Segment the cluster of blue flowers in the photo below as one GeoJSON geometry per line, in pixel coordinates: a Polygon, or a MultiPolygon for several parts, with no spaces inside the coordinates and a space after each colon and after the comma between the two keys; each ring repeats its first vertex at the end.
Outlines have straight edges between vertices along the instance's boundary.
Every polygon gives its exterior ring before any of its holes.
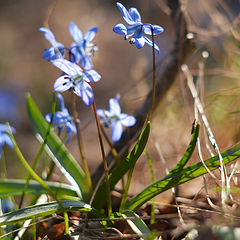
{"type": "MultiPolygon", "coordinates": [[[[42,55],[43,59],[49,61],[63,72],[56,80],[53,86],[54,91],[59,93],[57,95],[60,105],[60,110],[53,114],[49,113],[44,117],[49,124],[52,120],[53,127],[57,129],[59,137],[65,127],[67,135],[66,143],[70,141],[72,133],[77,134],[77,129],[73,120],[65,106],[63,97],[59,92],[63,92],[67,90],[71,91],[82,99],[86,106],[92,105],[94,100],[94,95],[90,83],[97,82],[102,78],[93,68],[93,64],[91,58],[98,49],[97,45],[92,42],[98,30],[97,27],[90,28],[84,35],[75,23],[71,22],[69,26],[69,31],[74,41],[68,49],[61,43],[56,40],[54,34],[48,29],[42,26],[39,30],[44,33],[45,38],[50,42],[51,46],[44,51],[42,55]],[[64,58],[68,55],[68,59],[64,58]]],[[[128,11],[121,3],[117,2],[117,5],[121,12],[124,19],[130,26],[122,24],[118,24],[114,26],[113,31],[118,34],[123,35],[125,40],[128,39],[131,44],[135,44],[138,49],[142,48],[146,42],[150,47],[154,43],[144,35],[160,34],[164,29],[157,25],[145,24],[141,22],[141,17],[136,8],[130,8],[128,11]]],[[[119,141],[122,135],[123,127],[130,127],[136,124],[136,120],[134,117],[122,112],[119,102],[120,95],[118,93],[115,98],[110,98],[109,103],[109,110],[98,109],[97,114],[102,124],[106,127],[111,127],[111,137],[114,143],[119,141]]],[[[0,160],[2,157],[2,150],[4,145],[7,145],[13,149],[13,143],[9,135],[7,124],[0,124],[0,160]]],[[[14,209],[14,205],[10,199],[0,199],[0,209],[4,213],[14,209]]],[[[158,53],[160,49],[155,43],[154,47],[158,53]]],[[[15,134],[15,129],[10,127],[11,132],[15,134]]]]}
{"type": "MultiPolygon", "coordinates": [[[[50,47],[46,49],[42,55],[43,59],[49,61],[55,66],[61,70],[62,74],[56,80],[53,86],[55,92],[73,91],[77,96],[81,97],[86,106],[90,106],[94,100],[94,95],[90,83],[99,81],[101,77],[93,68],[93,64],[91,58],[98,49],[97,45],[92,42],[98,30],[98,27],[91,27],[84,35],[82,32],[74,22],[69,23],[69,31],[74,41],[68,49],[61,43],[56,40],[54,34],[48,29],[42,26],[39,30],[44,33],[44,35],[51,45],[50,47]],[[69,58],[65,60],[66,52],[67,50],[69,58]]],[[[145,44],[145,43],[151,46],[153,45],[152,41],[147,37],[145,35],[159,34],[163,32],[163,27],[146,23],[142,23],[140,14],[136,8],[130,8],[128,11],[121,3],[117,2],[117,5],[121,12],[123,18],[128,25],[122,24],[118,24],[113,27],[113,31],[118,34],[123,35],[125,40],[128,39],[131,44],[135,44],[138,49],[141,49],[145,44]]],[[[123,126],[128,127],[132,126],[136,123],[136,119],[132,116],[121,112],[121,108],[119,104],[119,95],[109,100],[109,110],[98,109],[97,113],[102,124],[107,127],[111,127],[111,137],[114,142],[119,141],[122,135],[123,130],[123,126]]],[[[50,122],[52,117],[52,122],[58,133],[60,135],[64,127],[68,135],[66,141],[67,142],[71,139],[72,133],[76,134],[77,130],[73,120],[64,104],[64,100],[61,94],[57,94],[60,104],[61,110],[54,113],[53,117],[50,113],[45,116],[46,121],[50,122]]],[[[2,149],[5,144],[13,148],[13,144],[9,136],[7,125],[3,124],[0,124],[0,159],[2,155],[2,149]]],[[[159,52],[159,48],[155,43],[154,47],[158,53],[159,52]]],[[[11,126],[11,131],[15,134],[15,129],[11,126]]]]}
{"type": "MultiPolygon", "coordinates": [[[[56,40],[54,34],[48,29],[42,26],[39,30],[43,32],[45,37],[50,43],[52,46],[45,50],[42,56],[45,60],[49,61],[63,72],[59,78],[55,82],[53,87],[55,92],[63,92],[67,90],[73,91],[77,96],[81,97],[86,106],[91,106],[94,100],[94,95],[90,83],[99,81],[101,77],[93,68],[93,66],[91,58],[98,49],[97,45],[92,42],[98,30],[97,26],[90,28],[84,35],[75,23],[71,22],[69,25],[69,31],[74,41],[69,48],[64,47],[64,45],[56,40]],[[65,60],[65,51],[68,50],[69,59],[65,60]]],[[[129,39],[130,44],[135,44],[138,49],[142,48],[146,42],[151,47],[154,43],[144,35],[153,35],[163,32],[163,28],[157,25],[145,24],[141,22],[141,16],[136,8],[130,8],[128,11],[121,3],[117,2],[117,5],[121,12],[124,20],[130,25],[118,24],[113,27],[113,31],[118,34],[126,36],[123,39],[129,39]]],[[[134,125],[137,121],[134,117],[121,112],[121,109],[118,101],[119,99],[119,95],[115,98],[111,98],[109,101],[110,110],[97,109],[97,113],[103,125],[107,127],[111,127],[111,137],[114,142],[119,141],[122,135],[123,130],[123,126],[129,127],[134,125]]],[[[68,111],[64,105],[64,101],[60,93],[58,96],[61,106],[61,111],[54,113],[53,120],[53,124],[58,130],[59,136],[64,126],[68,135],[67,142],[70,140],[72,132],[76,134],[76,127],[68,111]]],[[[51,114],[47,114],[45,118],[49,123],[51,119],[51,114]]],[[[155,43],[154,47],[158,53],[159,52],[159,48],[155,43]]]]}

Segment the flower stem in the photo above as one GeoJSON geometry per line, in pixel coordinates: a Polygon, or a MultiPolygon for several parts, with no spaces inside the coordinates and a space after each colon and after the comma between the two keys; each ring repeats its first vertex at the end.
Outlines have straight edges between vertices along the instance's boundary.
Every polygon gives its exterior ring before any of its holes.
{"type": "MultiPolygon", "coordinates": [[[[151,178],[151,183],[153,184],[155,181],[155,177],[152,164],[152,160],[151,159],[148,151],[146,147],[144,150],[144,152],[146,156],[150,172],[151,178]]],[[[155,204],[156,200],[155,198],[156,197],[152,198],[151,203],[151,210],[150,214],[151,218],[150,222],[151,224],[155,223],[155,211],[154,213],[155,208],[155,204]]]]}
{"type": "MultiPolygon", "coordinates": [[[[118,154],[116,149],[114,147],[111,141],[104,130],[104,129],[100,123],[101,131],[102,133],[109,146],[111,149],[112,154],[115,159],[117,164],[120,164],[121,160],[118,154]]],[[[124,177],[122,177],[121,182],[122,186],[122,190],[124,191],[124,187],[125,185],[124,181],[124,177]]]]}
{"type": "Polygon", "coordinates": [[[85,156],[83,148],[82,137],[81,138],[80,122],[78,118],[77,110],[76,106],[75,95],[72,91],[72,106],[74,121],[76,125],[77,131],[77,135],[78,145],[82,161],[83,168],[85,175],[86,191],[87,199],[90,199],[92,192],[92,183],[90,174],[87,162],[85,156]]]}
{"type": "Polygon", "coordinates": [[[153,65],[153,80],[152,93],[152,97],[149,111],[147,117],[146,124],[150,119],[152,114],[155,98],[155,93],[156,77],[156,66],[155,55],[155,51],[154,44],[155,46],[154,39],[154,33],[152,25],[149,26],[151,26],[152,40],[153,45],[152,46],[153,65]]]}
{"type": "Polygon", "coordinates": [[[101,134],[101,130],[100,125],[97,114],[96,110],[95,101],[93,101],[92,108],[93,112],[95,117],[96,123],[98,134],[102,155],[104,167],[105,178],[106,184],[106,189],[108,204],[108,215],[110,216],[112,213],[111,194],[110,191],[110,185],[109,181],[108,168],[106,159],[104,149],[103,142],[101,134]]]}

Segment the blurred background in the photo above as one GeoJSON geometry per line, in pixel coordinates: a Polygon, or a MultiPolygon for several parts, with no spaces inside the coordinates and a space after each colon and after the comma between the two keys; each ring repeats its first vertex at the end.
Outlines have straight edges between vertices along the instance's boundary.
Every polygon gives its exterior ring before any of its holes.
{"type": "MultiPolygon", "coordinates": [[[[31,94],[44,116],[51,111],[51,104],[53,84],[61,72],[52,65],[41,58],[44,49],[51,46],[38,29],[44,26],[52,30],[55,35],[56,40],[69,47],[73,40],[68,32],[69,21],[74,21],[84,33],[90,28],[96,26],[99,30],[93,42],[98,44],[99,49],[93,58],[94,69],[102,76],[101,81],[92,85],[94,92],[97,107],[108,109],[108,99],[120,92],[121,98],[122,111],[131,114],[138,108],[151,87],[152,51],[148,45],[140,50],[123,40],[122,36],[115,34],[112,30],[113,26],[124,21],[115,1],[105,0],[60,0],[56,1],[46,0],[39,1],[25,0],[0,0],[0,122],[8,122],[16,128],[16,139],[25,157],[31,164],[40,146],[31,128],[27,115],[25,100],[27,93],[31,94]]],[[[236,0],[227,1],[221,0],[203,1],[185,0],[181,1],[190,34],[188,37],[193,39],[197,48],[186,62],[195,80],[202,76],[202,85],[201,98],[205,107],[205,111],[216,139],[222,151],[239,141],[240,125],[239,119],[240,107],[240,84],[239,80],[240,72],[240,20],[238,16],[240,8],[240,2],[236,0]]],[[[186,84],[185,77],[179,69],[180,75],[154,113],[151,137],[148,146],[148,150],[153,162],[156,179],[159,179],[165,175],[165,168],[160,160],[156,145],[165,159],[167,167],[171,169],[182,156],[191,138],[191,128],[194,118],[193,101],[186,84]]],[[[148,22],[162,26],[165,30],[161,35],[157,35],[155,40],[161,50],[157,57],[157,62],[165,61],[173,45],[174,30],[171,22],[169,9],[163,0],[134,0],[120,2],[128,8],[135,7],[139,10],[143,22],[148,22]]],[[[101,161],[101,154],[97,137],[97,132],[92,112],[78,99],[78,108],[84,142],[84,147],[91,171],[95,169],[101,161]]],[[[136,167],[131,192],[136,193],[151,183],[146,157],[142,156],[136,167]]],[[[7,166],[8,178],[22,178],[26,176],[26,172],[18,161],[16,156],[11,149],[4,147],[7,166]]],[[[181,194],[193,194],[202,189],[202,178],[198,180],[185,184],[181,194]]],[[[76,137],[67,146],[80,163],[79,153],[76,145],[76,137]]],[[[66,106],[70,108],[71,95],[67,92],[63,94],[66,106]]],[[[210,157],[207,151],[203,149],[204,159],[210,157]]],[[[190,163],[200,161],[195,154],[190,163]]],[[[109,150],[106,143],[106,152],[109,150]]]]}

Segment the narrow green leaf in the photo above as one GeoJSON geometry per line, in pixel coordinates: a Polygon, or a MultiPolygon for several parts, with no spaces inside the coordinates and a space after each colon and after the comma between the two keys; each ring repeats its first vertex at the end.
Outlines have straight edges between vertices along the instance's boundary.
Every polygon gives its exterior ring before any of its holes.
{"type": "Polygon", "coordinates": [[[61,202],[62,206],[61,208],[57,202],[51,202],[43,204],[36,205],[20,209],[0,216],[0,226],[2,225],[6,225],[14,223],[18,221],[20,221],[28,219],[35,217],[44,216],[60,212],[62,212],[63,209],[68,210],[75,210],[87,212],[91,212],[94,211],[90,205],[80,201],[62,200],[61,202]]]}
{"type": "Polygon", "coordinates": [[[184,168],[184,167],[190,158],[191,157],[196,145],[198,136],[199,134],[200,123],[198,122],[197,122],[195,127],[193,131],[192,137],[190,143],[187,148],[187,149],[182,158],[177,164],[171,171],[170,174],[174,172],[177,172],[184,168]]]}
{"type": "MultiPolygon", "coordinates": [[[[71,177],[70,182],[74,181],[80,189],[79,195],[83,195],[82,196],[84,200],[86,191],[84,173],[80,166],[77,162],[69,152],[65,146],[55,133],[51,130],[48,137],[47,141],[47,145],[49,149],[53,156],[49,156],[54,159],[56,164],[65,175],[69,176],[68,181],[71,177]]],[[[33,127],[35,131],[40,135],[42,139],[44,139],[48,129],[48,124],[38,109],[36,105],[29,94],[27,97],[27,107],[30,120],[33,127]]]]}
{"type": "MultiPolygon", "coordinates": [[[[11,196],[21,195],[25,185],[25,180],[19,179],[2,179],[4,180],[0,180],[0,198],[4,197],[11,196]]],[[[70,185],[61,183],[53,182],[44,182],[51,188],[52,192],[57,196],[55,197],[60,197],[66,195],[70,196],[77,197],[77,194],[74,188],[70,185]]],[[[37,194],[48,193],[45,188],[44,188],[37,182],[33,180],[29,182],[29,186],[26,190],[26,194],[37,194]]]]}
{"type": "MultiPolygon", "coordinates": [[[[127,173],[130,168],[133,168],[136,162],[141,155],[147,143],[150,131],[150,122],[148,122],[145,127],[140,136],[135,146],[131,152],[124,161],[121,162],[113,171],[109,176],[110,188],[110,190],[113,190],[118,181],[127,173]]],[[[102,196],[106,196],[106,185],[105,181],[104,181],[99,188],[97,192],[92,205],[97,209],[98,209],[102,208],[103,204],[104,204],[105,200],[102,196]]]]}
{"type": "Polygon", "coordinates": [[[129,225],[135,233],[142,237],[142,238],[147,239],[147,238],[151,233],[150,229],[149,229],[145,223],[137,214],[130,210],[125,210],[122,214],[120,213],[124,219],[125,218],[126,218],[129,225]],[[132,219],[127,219],[130,218],[132,219]]]}
{"type": "MultiPolygon", "coordinates": [[[[175,187],[186,182],[198,177],[207,173],[207,171],[201,162],[182,169],[181,171],[169,173],[167,176],[158,181],[146,188],[140,193],[129,201],[126,206],[126,209],[135,210],[151,199],[155,196],[173,187],[175,187]]],[[[223,161],[225,165],[231,162],[240,157],[240,144],[237,144],[222,153],[223,161]]],[[[220,163],[217,155],[204,161],[205,163],[210,170],[214,170],[220,167],[220,163]]]]}

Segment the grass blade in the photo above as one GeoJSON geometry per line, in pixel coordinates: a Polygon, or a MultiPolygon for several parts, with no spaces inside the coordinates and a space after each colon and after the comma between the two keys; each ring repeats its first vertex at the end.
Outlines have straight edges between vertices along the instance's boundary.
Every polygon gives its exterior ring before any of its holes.
{"type": "MultiPolygon", "coordinates": [[[[182,169],[181,171],[169,173],[167,176],[146,188],[140,193],[129,201],[126,206],[126,209],[135,210],[154,197],[159,194],[173,187],[175,187],[186,182],[198,177],[207,173],[206,169],[201,162],[182,169]]],[[[237,144],[222,153],[223,161],[225,165],[231,162],[240,157],[240,144],[237,144]]],[[[205,159],[205,163],[211,171],[216,169],[220,167],[219,157],[217,155],[206,160],[205,159]]]]}
{"type": "MultiPolygon", "coordinates": [[[[148,122],[145,127],[140,136],[135,146],[131,152],[124,161],[121,162],[113,171],[109,176],[110,188],[112,191],[114,187],[121,178],[127,173],[130,168],[133,168],[136,162],[141,155],[147,143],[150,131],[150,122],[148,122]]],[[[106,200],[102,197],[105,196],[105,191],[106,187],[104,181],[101,186],[99,188],[96,194],[92,205],[96,208],[98,209],[102,207],[105,201],[106,200]]]]}
{"type": "MultiPolygon", "coordinates": [[[[8,180],[3,179],[5,180],[0,180],[0,198],[4,197],[21,195],[25,185],[25,180],[19,179],[6,179],[8,180]]],[[[77,197],[77,194],[75,190],[71,185],[67,184],[52,182],[45,182],[51,189],[54,194],[58,197],[65,196],[65,195],[75,197],[77,197]]],[[[44,188],[37,182],[33,180],[29,182],[29,186],[26,190],[26,194],[39,194],[48,193],[45,188],[44,188]]]]}
{"type": "Polygon", "coordinates": [[[25,220],[35,217],[44,216],[60,212],[64,209],[65,210],[75,210],[87,212],[91,212],[94,211],[90,205],[80,201],[62,200],[61,203],[62,207],[59,206],[58,202],[51,202],[43,204],[36,205],[20,209],[0,216],[0,226],[2,225],[6,225],[25,220]]]}
{"type": "Polygon", "coordinates": [[[192,136],[190,143],[187,148],[187,149],[182,158],[177,164],[170,172],[169,174],[174,173],[172,172],[177,172],[184,168],[184,167],[192,155],[193,152],[196,146],[197,140],[199,133],[200,123],[197,121],[193,131],[192,136]]]}
{"type": "Polygon", "coordinates": [[[129,225],[135,233],[142,237],[144,239],[146,239],[151,233],[150,229],[149,229],[145,223],[137,214],[130,210],[126,210],[122,213],[119,214],[123,216],[122,217],[127,219],[128,220],[126,220],[129,225]],[[132,218],[130,219],[127,218],[132,218]]]}
{"type": "MultiPolygon", "coordinates": [[[[47,144],[48,148],[52,154],[51,156],[56,162],[56,164],[65,175],[67,172],[72,179],[77,185],[80,190],[80,196],[81,194],[84,200],[86,191],[84,173],[80,166],[77,162],[69,152],[65,146],[55,133],[51,129],[47,140],[47,144]]],[[[36,133],[40,135],[42,139],[44,139],[48,128],[48,124],[38,109],[36,105],[29,94],[27,97],[27,107],[30,120],[33,127],[36,133]]]]}

